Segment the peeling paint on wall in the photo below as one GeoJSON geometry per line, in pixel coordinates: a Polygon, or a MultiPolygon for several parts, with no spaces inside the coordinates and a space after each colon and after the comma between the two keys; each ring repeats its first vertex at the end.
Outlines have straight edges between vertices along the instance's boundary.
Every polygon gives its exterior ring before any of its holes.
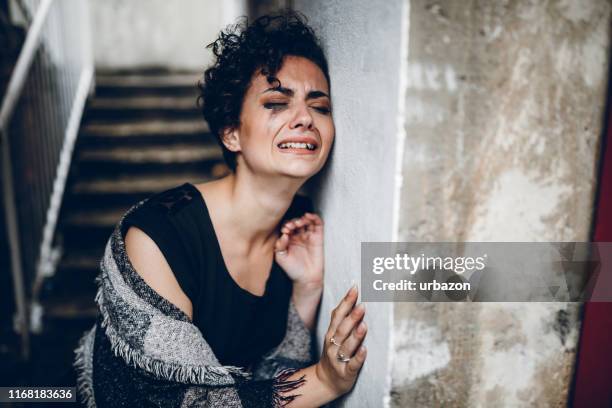
{"type": "MultiPolygon", "coordinates": [[[[474,219],[470,228],[469,236],[471,241],[542,241],[545,236],[554,239],[550,226],[550,217],[556,213],[558,204],[565,197],[571,197],[573,193],[571,186],[555,183],[557,179],[555,175],[542,179],[524,172],[520,167],[509,169],[497,176],[493,183],[491,191],[484,197],[482,201],[475,204],[474,219]],[[499,222],[506,219],[508,222],[499,222]],[[490,228],[494,225],[495,229],[490,228]]],[[[555,233],[563,230],[564,224],[572,214],[567,214],[567,217],[559,217],[554,229],[555,233]]],[[[567,231],[568,236],[572,231],[567,231]]]]}
{"type": "Polygon", "coordinates": [[[480,348],[480,339],[474,335],[478,328],[479,304],[456,304],[446,303],[440,304],[396,303],[394,313],[394,335],[401,337],[395,341],[396,345],[393,356],[393,387],[391,391],[391,407],[468,406],[472,381],[473,367],[480,348]]]}
{"type": "MultiPolygon", "coordinates": [[[[406,124],[399,238],[404,241],[584,241],[588,239],[595,182],[595,173],[606,88],[612,5],[607,0],[567,0],[536,2],[524,0],[450,2],[411,0],[408,70],[410,81],[406,102],[406,124]],[[443,74],[447,70],[457,83],[449,86],[443,74]]],[[[427,367],[400,364],[394,371],[392,406],[566,406],[580,323],[578,304],[526,304],[486,303],[466,305],[428,304],[394,304],[394,330],[408,339],[440,333],[450,352],[448,363],[442,367],[436,359],[426,362],[427,367]],[[417,320],[423,325],[402,325],[417,320]]],[[[397,340],[396,353],[405,346],[397,340]]],[[[432,350],[440,345],[432,341],[432,350]]]]}
{"type": "Polygon", "coordinates": [[[481,382],[472,397],[472,404],[477,405],[520,406],[545,405],[560,406],[565,404],[566,390],[559,390],[560,385],[566,388],[569,384],[570,367],[565,360],[575,353],[579,327],[575,307],[548,303],[543,303],[526,305],[515,303],[502,303],[498,304],[488,304],[481,311],[480,320],[481,324],[480,361],[481,382]],[[558,318],[559,314],[567,316],[562,335],[559,331],[558,318]],[[556,388],[555,394],[546,394],[552,388],[556,388]],[[548,376],[542,376],[542,372],[548,372],[548,376]]]}
{"type": "Polygon", "coordinates": [[[450,353],[448,345],[438,327],[425,325],[421,322],[406,319],[400,321],[398,325],[394,327],[394,348],[395,352],[393,360],[392,383],[394,387],[409,385],[412,381],[432,373],[441,368],[445,367],[450,361],[450,353]]]}
{"type": "Polygon", "coordinates": [[[408,88],[411,88],[419,90],[427,89],[435,91],[443,89],[449,92],[454,92],[457,88],[456,74],[452,66],[448,65],[440,67],[434,64],[421,64],[417,62],[408,65],[408,88]]]}

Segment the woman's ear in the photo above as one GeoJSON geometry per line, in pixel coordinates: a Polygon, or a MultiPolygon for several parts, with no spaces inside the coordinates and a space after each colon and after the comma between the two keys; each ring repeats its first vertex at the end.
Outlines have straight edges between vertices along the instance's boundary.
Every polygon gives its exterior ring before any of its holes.
{"type": "Polygon", "coordinates": [[[240,145],[239,130],[235,128],[228,127],[224,129],[222,135],[222,139],[223,143],[227,149],[233,152],[239,152],[241,149],[240,145]]]}

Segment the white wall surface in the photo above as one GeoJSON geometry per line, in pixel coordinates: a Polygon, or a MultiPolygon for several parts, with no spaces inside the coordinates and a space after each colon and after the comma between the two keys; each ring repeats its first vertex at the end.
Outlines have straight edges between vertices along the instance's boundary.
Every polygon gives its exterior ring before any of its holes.
{"type": "MultiPolygon", "coordinates": [[[[402,51],[402,25],[408,22],[402,18],[404,1],[398,0],[374,2],[365,0],[347,1],[335,0],[314,2],[300,0],[295,2],[296,9],[304,12],[322,40],[329,62],[336,134],[335,146],[327,170],[312,184],[318,196],[316,204],[326,223],[325,237],[326,265],[325,290],[319,322],[318,332],[320,343],[328,325],[330,311],[347,291],[352,281],[360,282],[360,245],[362,241],[392,241],[394,226],[393,212],[396,145],[399,131],[397,124],[400,87],[400,66],[402,51]]],[[[365,320],[368,326],[366,342],[368,356],[355,389],[339,405],[351,407],[381,407],[388,392],[390,373],[388,358],[392,318],[392,309],[390,303],[369,303],[365,320]]]]}
{"type": "Polygon", "coordinates": [[[237,17],[246,13],[246,0],[228,0],[223,2],[210,0],[91,0],[95,64],[98,69],[120,69],[156,67],[184,70],[200,70],[211,61],[211,52],[204,47],[214,40],[220,31],[226,24],[235,22],[237,17]]]}

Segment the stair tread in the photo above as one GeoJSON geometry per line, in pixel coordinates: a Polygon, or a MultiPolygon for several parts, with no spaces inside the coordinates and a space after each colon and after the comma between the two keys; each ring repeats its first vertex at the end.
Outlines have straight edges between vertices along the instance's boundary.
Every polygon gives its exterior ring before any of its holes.
{"type": "Polygon", "coordinates": [[[195,96],[130,96],[126,97],[98,97],[94,99],[89,103],[88,108],[99,109],[117,109],[136,110],[159,109],[183,109],[188,110],[193,109],[194,111],[198,110],[197,101],[195,96]]]}
{"type": "Polygon", "coordinates": [[[152,145],[135,148],[133,147],[84,147],[79,153],[79,158],[80,162],[89,161],[123,162],[132,163],[182,163],[195,162],[209,160],[218,160],[222,158],[222,153],[220,149],[217,145],[175,144],[168,146],[161,146],[152,145]]]}
{"type": "Polygon", "coordinates": [[[43,301],[44,313],[46,317],[53,318],[67,319],[82,318],[95,318],[98,314],[98,309],[94,298],[96,294],[80,293],[69,297],[54,297],[43,301]]]}
{"type": "Polygon", "coordinates": [[[152,193],[160,192],[187,182],[195,183],[208,180],[211,177],[201,173],[157,174],[155,172],[136,176],[125,176],[109,178],[103,178],[79,181],[75,183],[72,191],[77,194],[111,194],[152,193]]]}
{"type": "Polygon", "coordinates": [[[83,270],[89,270],[98,269],[100,261],[102,254],[97,252],[93,252],[89,253],[84,251],[74,252],[66,255],[61,261],[58,269],[83,270]]]}
{"type": "Polygon", "coordinates": [[[137,135],[175,135],[199,133],[209,133],[209,129],[206,123],[201,119],[195,119],[193,120],[142,120],[109,122],[90,122],[82,127],[81,133],[94,136],[125,137],[137,135]]]}
{"type": "Polygon", "coordinates": [[[89,227],[113,227],[121,218],[128,208],[107,208],[105,209],[86,209],[72,212],[72,213],[64,218],[64,223],[72,226],[89,227]]]}
{"type": "Polygon", "coordinates": [[[196,71],[195,73],[184,73],[178,74],[174,73],[156,74],[96,74],[96,86],[113,87],[132,87],[136,86],[141,87],[186,87],[191,86],[195,87],[202,74],[196,71]]]}

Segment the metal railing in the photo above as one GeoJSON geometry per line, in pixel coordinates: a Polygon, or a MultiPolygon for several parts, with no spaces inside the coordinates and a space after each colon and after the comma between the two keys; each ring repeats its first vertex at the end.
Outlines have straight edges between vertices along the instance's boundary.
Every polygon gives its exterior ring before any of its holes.
{"type": "Polygon", "coordinates": [[[36,300],[44,277],[53,273],[57,258],[52,243],[73,149],[86,99],[93,84],[94,73],[90,39],[89,2],[85,0],[30,0],[25,3],[32,17],[24,44],[8,84],[0,112],[0,142],[3,197],[16,307],[15,326],[21,336],[22,355],[27,359],[29,352],[29,330],[36,327],[38,311],[36,300]]]}

